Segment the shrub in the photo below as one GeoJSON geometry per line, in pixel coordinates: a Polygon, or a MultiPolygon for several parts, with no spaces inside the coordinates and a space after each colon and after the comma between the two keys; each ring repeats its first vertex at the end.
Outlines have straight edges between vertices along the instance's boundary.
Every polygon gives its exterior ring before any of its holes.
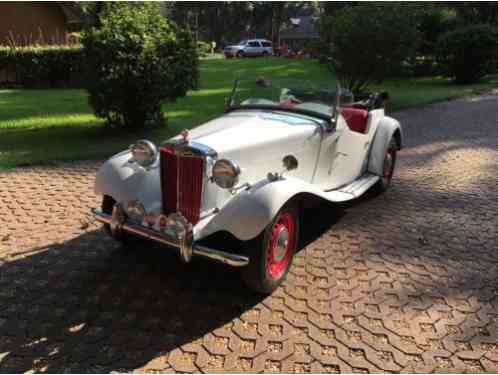
{"type": "Polygon", "coordinates": [[[201,41],[197,41],[197,47],[198,55],[201,56],[206,56],[206,55],[211,53],[211,44],[206,42],[201,41]]]}
{"type": "Polygon", "coordinates": [[[469,83],[476,82],[485,75],[491,72],[492,67],[496,62],[498,47],[498,29],[490,25],[481,24],[464,27],[443,34],[439,39],[437,45],[437,60],[441,68],[441,73],[445,76],[452,78],[457,83],[469,83]]]}
{"type": "Polygon", "coordinates": [[[171,101],[186,94],[188,90],[196,87],[198,79],[198,58],[195,44],[190,33],[180,29],[162,16],[155,3],[107,3],[99,16],[97,25],[85,31],[83,38],[88,69],[88,81],[89,100],[97,116],[105,119],[107,124],[112,127],[122,127],[134,129],[144,126],[164,124],[164,117],[161,108],[162,101],[171,101]]]}
{"type": "Polygon", "coordinates": [[[398,74],[403,70],[403,64],[414,55],[417,39],[417,15],[413,6],[396,3],[382,4],[368,3],[340,9],[332,16],[324,16],[319,24],[319,32],[324,45],[329,67],[337,76],[343,86],[356,93],[360,92],[372,83],[379,83],[388,77],[398,74]]]}
{"type": "Polygon", "coordinates": [[[14,72],[15,78],[13,79],[16,84],[20,84],[26,87],[58,87],[77,86],[80,80],[79,78],[82,74],[83,68],[82,60],[83,56],[82,47],[77,45],[71,46],[39,46],[17,47],[0,47],[0,70],[8,69],[10,71],[14,72]]]}

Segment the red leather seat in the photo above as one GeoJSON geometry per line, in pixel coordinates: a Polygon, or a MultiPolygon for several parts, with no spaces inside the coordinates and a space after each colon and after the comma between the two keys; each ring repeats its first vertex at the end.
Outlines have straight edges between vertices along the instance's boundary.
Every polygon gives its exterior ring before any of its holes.
{"type": "Polygon", "coordinates": [[[355,131],[361,133],[366,133],[366,128],[368,116],[368,112],[367,110],[349,107],[344,107],[339,109],[339,111],[344,118],[350,130],[355,131]]]}

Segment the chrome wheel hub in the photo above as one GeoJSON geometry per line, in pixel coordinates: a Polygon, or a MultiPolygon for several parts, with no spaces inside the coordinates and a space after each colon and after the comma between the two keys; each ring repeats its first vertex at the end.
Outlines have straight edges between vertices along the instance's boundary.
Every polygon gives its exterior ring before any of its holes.
{"type": "Polygon", "coordinates": [[[289,241],[289,234],[287,228],[283,227],[282,227],[279,232],[277,238],[273,254],[274,261],[277,262],[281,261],[285,256],[287,249],[289,241]]]}

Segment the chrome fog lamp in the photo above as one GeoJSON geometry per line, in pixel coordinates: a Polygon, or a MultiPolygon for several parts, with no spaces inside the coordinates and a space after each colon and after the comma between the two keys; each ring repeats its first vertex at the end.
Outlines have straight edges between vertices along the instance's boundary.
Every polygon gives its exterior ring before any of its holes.
{"type": "Polygon", "coordinates": [[[234,187],[237,183],[239,178],[240,173],[240,169],[238,165],[234,161],[227,159],[221,159],[216,161],[213,167],[212,173],[212,177],[215,183],[220,187],[224,189],[230,189],[234,187]]]}
{"type": "Polygon", "coordinates": [[[157,147],[151,142],[147,140],[139,140],[134,144],[130,146],[130,150],[132,154],[133,158],[139,165],[143,167],[147,167],[151,165],[156,161],[158,154],[157,147]]]}

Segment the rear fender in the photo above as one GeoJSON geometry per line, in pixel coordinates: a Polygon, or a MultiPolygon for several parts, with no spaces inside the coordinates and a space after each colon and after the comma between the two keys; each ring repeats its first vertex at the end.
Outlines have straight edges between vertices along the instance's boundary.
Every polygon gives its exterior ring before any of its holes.
{"type": "Polygon", "coordinates": [[[376,131],[371,149],[368,167],[368,171],[382,177],[384,160],[386,152],[392,137],[395,137],[398,144],[398,149],[402,149],[402,129],[400,123],[395,119],[386,116],[380,120],[376,131]]]}

